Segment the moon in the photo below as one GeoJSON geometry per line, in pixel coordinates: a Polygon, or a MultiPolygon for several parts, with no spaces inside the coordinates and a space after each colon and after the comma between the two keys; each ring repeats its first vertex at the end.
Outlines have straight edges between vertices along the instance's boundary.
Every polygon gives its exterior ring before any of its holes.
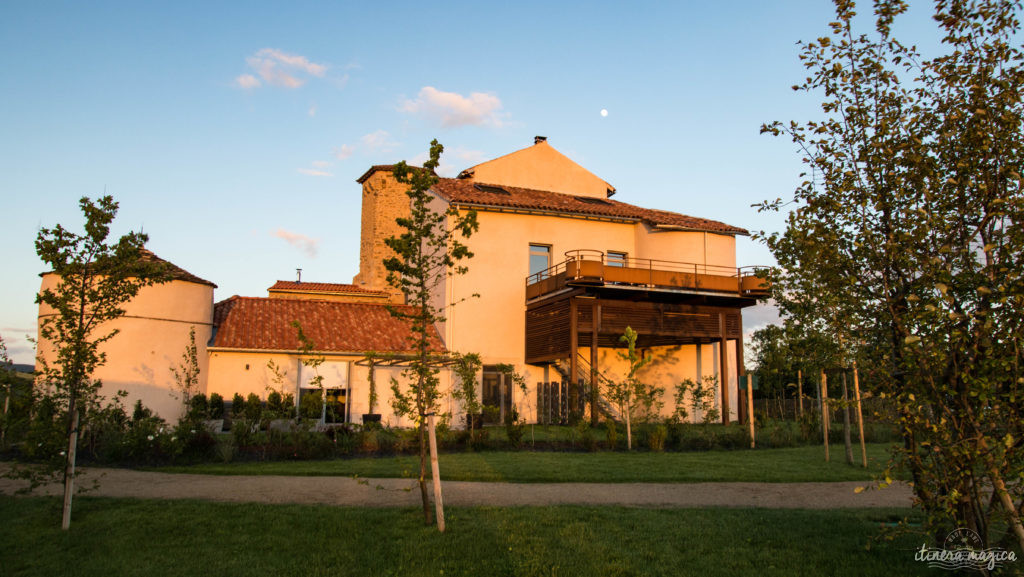
{"type": "Polygon", "coordinates": [[[602,117],[606,117],[608,116],[608,112],[607,109],[603,109],[599,112],[602,117]]]}

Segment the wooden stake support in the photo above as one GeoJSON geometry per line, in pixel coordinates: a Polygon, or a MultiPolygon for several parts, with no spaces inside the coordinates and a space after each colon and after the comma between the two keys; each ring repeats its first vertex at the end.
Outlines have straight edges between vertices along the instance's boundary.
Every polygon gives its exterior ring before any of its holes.
{"type": "Polygon", "coordinates": [[[755,430],[754,415],[753,392],[752,384],[753,382],[753,376],[748,374],[747,377],[747,403],[748,407],[747,412],[747,416],[749,425],[750,443],[750,448],[755,449],[755,430]]]}
{"type": "Polygon", "coordinates": [[[825,454],[825,459],[828,463],[830,459],[829,450],[829,423],[827,389],[827,375],[822,369],[820,382],[821,394],[821,403],[822,425],[825,454]]]}
{"type": "Polygon", "coordinates": [[[867,469],[868,465],[866,454],[864,427],[862,412],[861,397],[859,386],[858,370],[856,360],[853,363],[853,375],[854,391],[856,402],[856,410],[862,458],[862,466],[867,469]]]}
{"type": "Polygon", "coordinates": [[[445,532],[445,525],[441,484],[439,470],[435,426],[435,414],[432,413],[428,415],[428,424],[429,444],[435,505],[437,525],[440,532],[445,532]]]}

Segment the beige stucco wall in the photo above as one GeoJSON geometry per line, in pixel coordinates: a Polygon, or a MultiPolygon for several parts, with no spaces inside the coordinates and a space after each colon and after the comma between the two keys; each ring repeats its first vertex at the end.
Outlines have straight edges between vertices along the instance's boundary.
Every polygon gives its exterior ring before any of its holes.
{"type": "MultiPolygon", "coordinates": [[[[660,414],[661,419],[671,417],[675,410],[675,394],[677,385],[687,379],[697,381],[703,376],[717,376],[719,372],[718,343],[713,344],[652,347],[641,352],[648,358],[653,359],[636,375],[643,383],[664,389],[660,399],[663,404],[660,414]]],[[[616,382],[623,382],[628,375],[629,363],[619,355],[626,353],[625,349],[600,348],[598,352],[598,365],[604,376],[616,382]]],[[[736,381],[733,377],[729,401],[730,421],[736,421],[738,414],[738,404],[735,391],[736,381]]],[[[695,412],[689,394],[684,403],[689,421],[700,422],[703,415],[699,410],[695,412]]],[[[730,374],[736,370],[734,365],[736,342],[730,340],[727,349],[730,374]]],[[[713,396],[715,408],[721,408],[720,387],[716,387],[713,396]]],[[[536,404],[536,392],[531,393],[535,396],[529,400],[530,408],[536,404]]],[[[552,380],[558,380],[558,374],[551,370],[552,380]]],[[[584,357],[589,360],[589,349],[582,351],[584,357]]]]}
{"type": "MultiPolygon", "coordinates": [[[[207,392],[220,394],[229,402],[236,392],[244,397],[251,393],[264,400],[272,389],[295,395],[299,386],[308,387],[315,374],[310,367],[300,366],[299,355],[289,352],[251,352],[214,349],[210,351],[210,381],[207,392]],[[284,378],[283,386],[275,383],[273,373],[267,366],[271,360],[280,368],[284,378]]],[[[361,416],[369,411],[369,392],[368,367],[355,364],[362,357],[354,355],[326,355],[324,363],[318,368],[325,388],[351,389],[349,411],[350,422],[361,423],[361,416]]],[[[395,415],[392,406],[393,396],[390,379],[395,378],[404,387],[406,383],[401,367],[388,367],[376,366],[375,379],[378,398],[375,412],[381,414],[384,423],[391,426],[413,426],[412,420],[395,415]]],[[[444,393],[441,410],[462,412],[460,406],[449,397],[451,380],[446,370],[440,376],[440,390],[444,393]]]]}
{"type": "MultiPolygon", "coordinates": [[[[580,249],[626,251],[631,257],[690,262],[728,267],[735,266],[735,238],[728,236],[686,231],[655,231],[641,223],[619,223],[547,216],[489,212],[478,212],[479,231],[466,241],[478,256],[468,260],[468,274],[450,277],[445,284],[445,298],[436,297],[437,304],[464,301],[446,311],[447,320],[439,328],[450,351],[480,353],[485,364],[511,363],[527,378],[530,388],[521,412],[533,419],[536,402],[535,384],[545,380],[544,368],[525,364],[525,280],[529,271],[529,244],[534,243],[551,245],[553,265],[565,260],[565,251],[580,249]],[[480,298],[470,297],[479,292],[480,298]]],[[[696,345],[651,352],[661,359],[648,368],[643,377],[651,383],[666,388],[665,417],[674,411],[672,396],[675,385],[684,378],[696,378],[698,367],[696,345]]],[[[705,375],[718,373],[717,345],[703,345],[700,367],[705,375]]],[[[730,341],[727,349],[732,392],[736,386],[735,341],[730,341]]],[[[614,350],[602,351],[600,365],[602,371],[617,365],[614,350]]],[[[731,420],[736,418],[736,393],[730,393],[731,420]]],[[[559,375],[549,368],[547,380],[558,380],[559,375]]]]}
{"type": "MultiPolygon", "coordinates": [[[[100,337],[115,329],[120,332],[101,346],[100,351],[106,354],[106,363],[92,375],[103,382],[101,394],[111,399],[119,389],[129,392],[125,404],[129,411],[137,400],[167,420],[174,422],[181,414],[181,402],[172,396],[176,385],[170,368],[179,366],[189,341],[190,330],[194,327],[200,373],[199,392],[205,392],[209,372],[206,348],[212,331],[213,286],[176,280],[168,283],[143,288],[136,297],[124,306],[125,316],[97,328],[93,335],[100,337]]],[[[37,356],[48,362],[55,358],[52,344],[40,338],[37,356]]],[[[41,290],[55,287],[59,279],[58,275],[46,274],[42,278],[41,290]]],[[[53,312],[48,306],[39,305],[40,322],[53,312]]]]}
{"type": "Polygon", "coordinates": [[[473,180],[481,183],[498,184],[540,190],[553,191],[587,197],[606,198],[610,185],[553,148],[546,142],[540,142],[535,145],[478,165],[471,169],[473,180]]]}
{"type": "Polygon", "coordinates": [[[722,267],[735,268],[735,237],[731,236],[704,232],[666,230],[653,228],[644,224],[637,224],[635,228],[635,236],[634,253],[630,254],[640,258],[722,267]]]}

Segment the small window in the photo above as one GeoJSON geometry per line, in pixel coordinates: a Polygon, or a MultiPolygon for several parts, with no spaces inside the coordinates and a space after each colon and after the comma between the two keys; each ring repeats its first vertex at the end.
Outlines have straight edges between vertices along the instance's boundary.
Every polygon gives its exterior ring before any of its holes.
{"type": "Polygon", "coordinates": [[[606,266],[625,267],[628,265],[628,253],[615,251],[607,251],[606,256],[606,266]]]}
{"type": "Polygon", "coordinates": [[[500,194],[510,196],[510,193],[505,189],[498,186],[483,184],[474,184],[474,188],[482,192],[490,193],[495,194],[500,194]]]}
{"type": "Polygon", "coordinates": [[[594,197],[578,196],[574,196],[574,198],[583,203],[600,205],[611,206],[611,203],[606,200],[594,197]]]}
{"type": "Polygon", "coordinates": [[[529,244],[529,273],[531,276],[543,273],[549,269],[551,265],[551,245],[529,244]]]}

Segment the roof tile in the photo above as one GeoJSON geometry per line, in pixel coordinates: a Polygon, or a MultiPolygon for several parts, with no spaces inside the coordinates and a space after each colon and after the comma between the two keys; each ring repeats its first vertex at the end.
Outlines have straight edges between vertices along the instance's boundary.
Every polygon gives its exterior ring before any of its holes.
{"type": "MultiPolygon", "coordinates": [[[[317,352],[408,352],[412,349],[409,339],[411,335],[408,321],[391,316],[385,305],[369,303],[357,303],[311,300],[260,298],[234,296],[216,304],[214,308],[215,331],[212,346],[237,349],[293,351],[298,349],[297,330],[290,325],[295,319],[299,321],[305,334],[312,340],[317,352]]],[[[431,327],[432,351],[441,352],[445,349],[435,329],[431,327]]],[[[400,305],[394,308],[411,313],[412,307],[400,305]]]]}
{"type": "Polygon", "coordinates": [[[720,222],[667,211],[644,208],[609,199],[591,199],[555,192],[520,188],[497,184],[488,185],[469,179],[440,178],[433,190],[446,199],[454,203],[464,203],[492,207],[547,211],[575,215],[638,220],[653,226],[670,226],[693,230],[729,234],[748,235],[748,230],[720,222]],[[489,186],[504,189],[509,194],[487,191],[489,186]]]}
{"type": "Polygon", "coordinates": [[[387,296],[389,294],[385,291],[368,289],[359,285],[336,283],[323,283],[307,282],[285,281],[279,280],[267,291],[297,291],[327,293],[352,293],[387,296]]]}

